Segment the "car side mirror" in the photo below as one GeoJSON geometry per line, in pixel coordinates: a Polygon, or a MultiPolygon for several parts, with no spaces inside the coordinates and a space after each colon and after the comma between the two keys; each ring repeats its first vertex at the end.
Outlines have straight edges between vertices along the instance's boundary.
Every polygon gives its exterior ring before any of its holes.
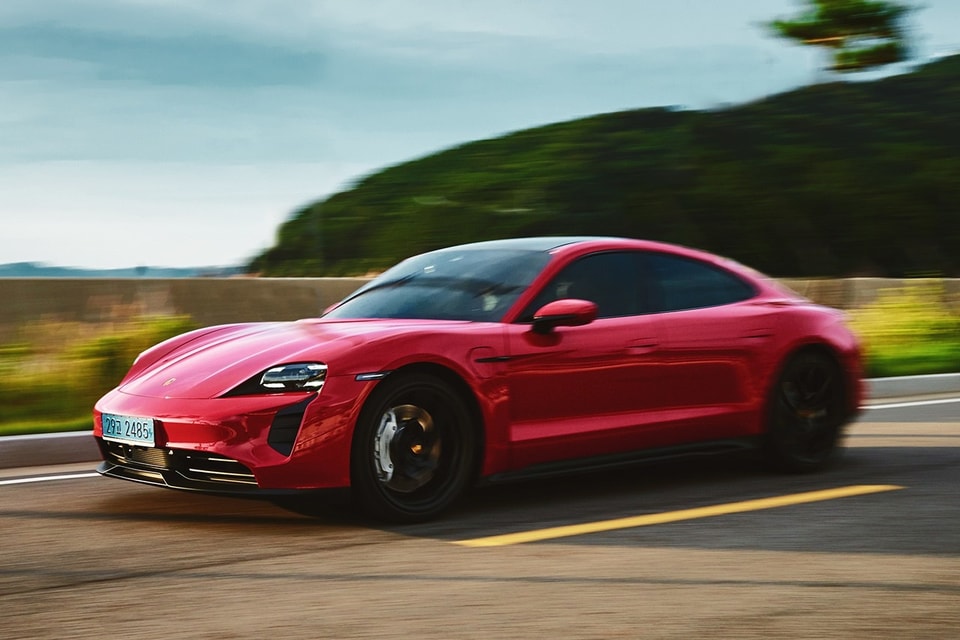
{"type": "Polygon", "coordinates": [[[539,333],[548,333],[558,326],[583,326],[596,320],[598,308],[596,304],[590,301],[578,299],[560,299],[546,304],[535,313],[533,319],[533,331],[539,333]]]}

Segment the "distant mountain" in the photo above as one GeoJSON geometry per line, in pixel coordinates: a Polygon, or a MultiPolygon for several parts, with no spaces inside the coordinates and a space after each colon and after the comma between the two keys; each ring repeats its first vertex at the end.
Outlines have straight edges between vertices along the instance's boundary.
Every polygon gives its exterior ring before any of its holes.
{"type": "Polygon", "coordinates": [[[14,263],[0,264],[0,278],[183,278],[206,277],[228,277],[245,273],[244,267],[203,267],[181,268],[139,267],[108,269],[92,269],[65,267],[32,262],[20,262],[14,263]]]}

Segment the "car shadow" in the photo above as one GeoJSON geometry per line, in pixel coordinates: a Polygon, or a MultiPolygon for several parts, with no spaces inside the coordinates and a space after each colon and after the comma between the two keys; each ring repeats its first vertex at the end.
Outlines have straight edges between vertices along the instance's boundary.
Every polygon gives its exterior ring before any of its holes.
{"type": "Polygon", "coordinates": [[[474,488],[448,513],[433,521],[407,525],[385,525],[357,515],[342,498],[268,501],[214,496],[118,484],[118,489],[100,497],[92,509],[42,515],[51,518],[167,523],[273,535],[315,534],[328,530],[355,537],[365,530],[448,543],[476,538],[738,502],[855,485],[899,485],[906,489],[883,494],[840,499],[543,541],[534,544],[625,545],[727,549],[938,554],[960,554],[960,502],[950,499],[960,478],[960,447],[889,447],[859,446],[846,449],[830,467],[817,473],[781,474],[768,471],[750,455],[740,454],[649,462],[629,467],[474,488]]]}

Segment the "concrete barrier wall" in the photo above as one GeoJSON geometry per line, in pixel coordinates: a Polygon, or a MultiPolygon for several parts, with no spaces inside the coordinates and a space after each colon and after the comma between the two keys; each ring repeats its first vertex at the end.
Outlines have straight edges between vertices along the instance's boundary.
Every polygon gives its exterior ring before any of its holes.
{"type": "Polygon", "coordinates": [[[841,309],[853,309],[867,305],[875,301],[880,293],[885,290],[903,290],[909,288],[917,288],[940,296],[942,301],[960,310],[960,279],[919,278],[911,279],[871,278],[844,278],[842,279],[780,279],[782,283],[815,302],[841,309]]]}
{"type": "MultiPolygon", "coordinates": [[[[187,279],[98,279],[10,278],[0,280],[0,340],[7,340],[24,324],[40,320],[99,323],[118,321],[142,315],[188,315],[201,326],[233,322],[287,320],[319,315],[326,308],[366,282],[365,278],[209,278],[187,279]]],[[[928,282],[942,286],[944,295],[952,302],[960,305],[960,279],[928,281],[868,278],[807,280],[793,279],[782,281],[806,297],[830,306],[847,309],[861,306],[875,300],[881,290],[928,282]]]]}
{"type": "Polygon", "coordinates": [[[0,280],[0,340],[8,338],[22,325],[39,320],[71,322],[106,323],[144,315],[188,315],[201,326],[237,322],[287,320],[320,315],[327,308],[366,282],[364,278],[228,278],[166,279],[83,279],[12,278],[0,280]]]}

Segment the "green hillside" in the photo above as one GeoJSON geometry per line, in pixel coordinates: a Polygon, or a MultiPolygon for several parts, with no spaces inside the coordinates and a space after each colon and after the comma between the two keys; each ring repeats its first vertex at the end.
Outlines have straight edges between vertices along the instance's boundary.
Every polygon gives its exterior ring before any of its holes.
{"type": "Polygon", "coordinates": [[[871,82],[838,82],[808,87],[748,104],[710,111],[687,111],[659,108],[613,113],[560,123],[475,142],[383,170],[358,182],[354,187],[306,207],[280,227],[275,246],[253,260],[249,269],[267,275],[347,275],[380,269],[417,252],[463,242],[523,235],[593,234],[630,236],[677,242],[724,254],[776,276],[858,275],[907,276],[921,274],[960,276],[960,55],[933,62],[915,72],[871,82]]]}

